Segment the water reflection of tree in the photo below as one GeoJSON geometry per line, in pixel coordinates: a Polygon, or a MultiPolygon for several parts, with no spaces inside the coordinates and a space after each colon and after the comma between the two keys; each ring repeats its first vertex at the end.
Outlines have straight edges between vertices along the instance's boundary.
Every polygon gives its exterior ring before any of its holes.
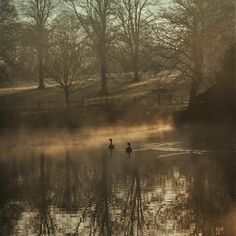
{"type": "MultiPolygon", "coordinates": [[[[78,218],[78,222],[75,229],[76,233],[79,233],[79,228],[81,223],[84,222],[85,218],[86,208],[83,204],[85,204],[80,194],[81,193],[86,194],[82,191],[86,191],[87,190],[82,188],[82,183],[81,179],[83,179],[83,177],[79,175],[79,169],[78,165],[75,161],[71,156],[70,152],[67,150],[65,155],[64,174],[64,179],[65,179],[64,183],[64,188],[63,201],[62,205],[60,205],[65,211],[69,213],[73,213],[77,214],[78,218]],[[79,212],[80,214],[77,213],[79,212]]],[[[88,179],[84,178],[84,182],[88,181],[88,179]]]]}
{"type": "Polygon", "coordinates": [[[132,172],[131,181],[131,185],[128,194],[127,200],[125,205],[124,214],[124,231],[125,235],[139,235],[139,230],[143,230],[142,229],[144,223],[144,219],[142,202],[142,198],[140,180],[140,176],[139,171],[136,165],[137,164],[134,164],[132,172]]]}
{"type": "Polygon", "coordinates": [[[211,160],[204,161],[200,161],[196,163],[194,168],[190,191],[190,207],[193,209],[195,221],[195,234],[200,234],[204,236],[225,235],[234,235],[230,233],[225,233],[229,230],[231,230],[232,226],[229,227],[225,225],[225,219],[221,219],[222,215],[224,215],[232,209],[232,205],[235,200],[235,193],[236,187],[235,182],[236,178],[235,167],[236,166],[235,159],[235,154],[231,151],[220,154],[215,154],[211,160]]]}
{"type": "Polygon", "coordinates": [[[65,186],[63,204],[65,208],[68,212],[72,212],[78,209],[79,205],[79,187],[80,183],[79,182],[79,178],[78,173],[77,166],[72,159],[69,152],[67,150],[65,157],[65,168],[64,166],[65,174],[65,186]]]}
{"type": "Polygon", "coordinates": [[[16,223],[20,216],[21,211],[22,211],[24,206],[18,202],[10,201],[10,199],[16,199],[19,195],[20,190],[19,181],[19,174],[20,176],[19,167],[19,163],[18,159],[14,156],[7,156],[6,158],[2,156],[0,160],[0,216],[0,235],[9,235],[13,234],[16,223]]]}
{"type": "MultiPolygon", "coordinates": [[[[185,232],[189,235],[196,235],[200,234],[204,236],[225,235],[236,235],[232,232],[234,219],[225,221],[226,215],[232,210],[236,195],[236,165],[234,152],[228,152],[217,154],[211,154],[213,158],[200,158],[196,155],[196,161],[192,158],[170,159],[164,160],[158,159],[154,161],[150,158],[136,158],[126,159],[110,158],[106,156],[97,159],[95,154],[88,155],[83,159],[74,157],[72,152],[67,152],[62,159],[58,158],[52,159],[42,153],[37,162],[37,155],[32,158],[32,153],[28,160],[26,155],[22,159],[13,157],[0,160],[0,187],[1,191],[0,200],[0,235],[12,235],[17,229],[17,221],[22,223],[21,219],[25,220],[23,212],[29,213],[27,202],[32,205],[31,212],[38,214],[33,218],[36,234],[41,235],[51,235],[59,233],[60,227],[64,227],[64,222],[72,224],[70,229],[66,228],[70,233],[98,235],[141,235],[152,230],[159,232],[185,232]],[[167,201],[170,192],[175,197],[167,201]],[[78,225],[76,229],[74,223],[76,217],[78,225]],[[54,205],[58,207],[55,214],[54,205]],[[224,231],[220,232],[222,226],[224,231]],[[172,223],[167,227],[168,222],[172,223]],[[58,222],[58,229],[55,227],[58,222]]],[[[28,222],[23,221],[27,228],[29,226],[28,222]]]]}
{"type": "Polygon", "coordinates": [[[110,182],[109,184],[108,167],[107,169],[108,161],[106,155],[104,155],[102,159],[101,173],[97,183],[97,186],[95,190],[96,200],[94,212],[92,214],[92,220],[91,222],[92,226],[90,234],[91,233],[96,234],[97,230],[99,234],[100,235],[104,236],[108,236],[112,235],[112,225],[110,209],[111,193],[110,182]],[[93,233],[92,231],[92,227],[94,231],[93,233]]]}
{"type": "Polygon", "coordinates": [[[38,214],[36,218],[35,225],[36,230],[39,235],[54,235],[56,227],[54,221],[53,223],[52,208],[52,192],[50,188],[50,179],[51,175],[50,171],[51,167],[49,163],[46,161],[44,153],[41,153],[40,158],[40,167],[38,191],[38,196],[36,196],[37,200],[36,201],[36,206],[38,209],[38,214]]]}

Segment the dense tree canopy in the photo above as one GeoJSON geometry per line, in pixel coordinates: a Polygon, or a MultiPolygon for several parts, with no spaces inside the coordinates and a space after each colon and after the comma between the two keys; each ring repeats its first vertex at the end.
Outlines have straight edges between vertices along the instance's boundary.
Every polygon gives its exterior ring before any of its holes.
{"type": "MultiPolygon", "coordinates": [[[[219,0],[173,0],[167,3],[150,0],[124,0],[120,1],[112,0],[67,0],[63,1],[55,0],[26,0],[22,2],[17,2],[17,7],[14,6],[14,2],[10,0],[1,0],[1,7],[0,26],[1,33],[0,56],[1,80],[8,77],[8,68],[17,65],[18,70],[26,72],[18,73],[26,78],[33,77],[38,74],[38,88],[44,88],[44,77],[51,76],[44,70],[51,67],[52,59],[55,55],[63,57],[60,53],[61,47],[57,46],[54,51],[55,41],[50,39],[62,38],[66,35],[73,38],[76,43],[82,39],[83,43],[80,44],[80,50],[86,53],[86,67],[83,71],[84,76],[98,73],[100,80],[100,94],[105,95],[109,92],[108,83],[109,75],[113,73],[132,73],[134,82],[139,81],[143,72],[153,69],[157,71],[164,68],[170,71],[179,71],[182,79],[190,82],[190,107],[200,90],[205,86],[205,81],[213,83],[216,74],[219,70],[224,53],[234,43],[234,10],[235,6],[232,0],[223,1],[219,0]],[[73,17],[73,28],[65,26],[73,17]],[[55,23],[59,19],[64,26],[55,23]],[[38,67],[38,73],[34,72],[38,67]],[[18,18],[17,9],[20,13],[18,18]],[[58,36],[59,31],[61,36],[58,36]]],[[[70,56],[77,51],[77,46],[73,46],[70,56]]]]}
{"type": "Polygon", "coordinates": [[[221,48],[227,47],[230,43],[230,41],[222,42],[225,38],[228,32],[232,30],[232,15],[233,3],[229,1],[224,2],[216,0],[190,0],[172,0],[170,6],[161,13],[161,22],[157,23],[155,30],[158,45],[162,49],[162,56],[168,60],[174,60],[175,62],[173,66],[179,71],[180,71],[184,79],[190,79],[191,83],[190,100],[190,106],[192,105],[197,95],[198,91],[204,80],[206,75],[206,70],[210,67],[209,64],[210,58],[214,58],[214,64],[218,66],[217,59],[222,52],[221,48]]]}

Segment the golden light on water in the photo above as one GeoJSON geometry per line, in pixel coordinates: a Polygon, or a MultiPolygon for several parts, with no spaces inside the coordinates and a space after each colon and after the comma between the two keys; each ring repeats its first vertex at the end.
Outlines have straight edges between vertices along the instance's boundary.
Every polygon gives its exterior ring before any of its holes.
{"type": "Polygon", "coordinates": [[[55,153],[56,152],[60,152],[68,148],[76,148],[80,149],[95,148],[107,147],[109,142],[109,138],[112,138],[114,143],[116,147],[121,146],[123,147],[128,142],[134,143],[139,142],[144,142],[150,137],[154,135],[161,136],[165,132],[169,132],[174,128],[169,124],[157,124],[155,125],[151,125],[127,126],[105,127],[93,128],[85,128],[81,130],[74,133],[69,132],[64,130],[50,130],[52,131],[42,130],[36,134],[23,131],[15,138],[9,137],[9,139],[5,138],[2,142],[1,149],[5,148],[8,149],[14,147],[15,150],[25,148],[35,148],[44,149],[44,151],[55,153]]]}
{"type": "Polygon", "coordinates": [[[62,137],[59,141],[55,136],[49,141],[47,141],[45,145],[38,147],[43,147],[46,151],[52,153],[59,152],[63,151],[68,148],[86,149],[93,148],[106,148],[109,142],[108,138],[112,138],[117,150],[124,148],[127,142],[135,143],[138,142],[144,142],[150,137],[156,134],[156,135],[161,136],[165,132],[171,131],[173,129],[171,125],[166,125],[153,125],[152,126],[144,125],[132,127],[127,126],[111,127],[92,129],[85,129],[73,135],[66,133],[61,136],[62,137]]]}

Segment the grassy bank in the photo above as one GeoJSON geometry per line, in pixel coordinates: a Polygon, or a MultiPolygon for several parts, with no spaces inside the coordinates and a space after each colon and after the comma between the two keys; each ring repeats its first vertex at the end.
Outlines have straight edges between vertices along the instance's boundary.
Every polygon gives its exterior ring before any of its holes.
{"type": "Polygon", "coordinates": [[[99,80],[94,80],[90,81],[80,90],[72,94],[70,98],[70,108],[68,109],[65,104],[64,95],[59,89],[51,85],[43,90],[39,90],[31,84],[27,84],[17,85],[17,89],[13,86],[0,89],[0,129],[11,128],[16,129],[20,127],[29,127],[33,128],[50,127],[67,127],[96,126],[101,126],[105,124],[113,125],[123,123],[131,125],[134,124],[156,122],[160,120],[170,120],[174,111],[185,109],[187,95],[184,89],[181,90],[173,89],[161,94],[156,90],[161,86],[160,77],[156,78],[142,79],[142,81],[135,83],[125,80],[109,80],[109,95],[105,96],[98,96],[99,88],[99,80]]]}

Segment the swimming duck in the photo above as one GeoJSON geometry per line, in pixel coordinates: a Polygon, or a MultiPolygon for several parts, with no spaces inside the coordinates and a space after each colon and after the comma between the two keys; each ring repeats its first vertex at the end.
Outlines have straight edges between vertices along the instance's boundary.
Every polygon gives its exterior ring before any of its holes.
{"type": "Polygon", "coordinates": [[[109,139],[110,143],[108,147],[111,151],[115,149],[115,147],[112,142],[112,139],[111,138],[109,139]]]}
{"type": "Polygon", "coordinates": [[[126,153],[131,154],[132,150],[131,145],[129,142],[127,143],[128,147],[125,149],[126,153]]]}

